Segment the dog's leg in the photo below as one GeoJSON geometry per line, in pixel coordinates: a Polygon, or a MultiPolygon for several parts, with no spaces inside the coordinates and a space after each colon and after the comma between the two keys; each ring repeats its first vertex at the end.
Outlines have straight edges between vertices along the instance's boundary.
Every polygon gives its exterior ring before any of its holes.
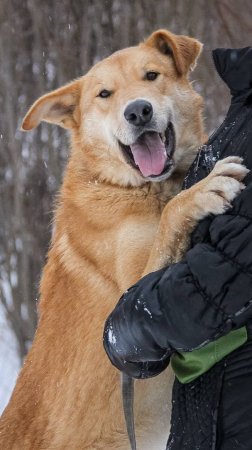
{"type": "Polygon", "coordinates": [[[244,188],[244,184],[241,182],[248,172],[245,166],[242,165],[242,159],[238,157],[228,157],[218,162],[211,173],[204,179],[196,184],[188,190],[183,191],[171,200],[166,206],[163,211],[155,240],[143,275],[177,262],[182,259],[190,243],[190,235],[199,221],[210,214],[220,214],[224,213],[226,209],[230,207],[230,203],[244,188]]]}

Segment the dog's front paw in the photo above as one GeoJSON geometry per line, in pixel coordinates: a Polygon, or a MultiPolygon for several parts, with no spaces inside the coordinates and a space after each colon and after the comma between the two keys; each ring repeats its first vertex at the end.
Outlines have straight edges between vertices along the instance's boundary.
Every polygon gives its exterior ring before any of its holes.
{"type": "Polygon", "coordinates": [[[249,171],[242,163],[243,159],[235,156],[231,156],[217,162],[213,170],[205,179],[198,183],[193,187],[194,191],[194,201],[199,215],[198,219],[201,219],[211,213],[216,215],[224,213],[231,205],[231,203],[234,199],[245,187],[242,181],[249,171]]]}

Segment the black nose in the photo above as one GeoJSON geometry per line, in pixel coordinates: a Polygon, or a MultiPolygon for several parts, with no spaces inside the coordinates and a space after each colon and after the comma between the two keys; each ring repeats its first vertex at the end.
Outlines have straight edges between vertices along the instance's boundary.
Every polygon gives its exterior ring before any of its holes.
{"type": "Polygon", "coordinates": [[[151,119],[153,115],[153,110],[152,105],[148,101],[142,100],[136,100],[132,102],[125,108],[124,115],[127,121],[132,124],[136,126],[141,126],[147,124],[151,119]]]}

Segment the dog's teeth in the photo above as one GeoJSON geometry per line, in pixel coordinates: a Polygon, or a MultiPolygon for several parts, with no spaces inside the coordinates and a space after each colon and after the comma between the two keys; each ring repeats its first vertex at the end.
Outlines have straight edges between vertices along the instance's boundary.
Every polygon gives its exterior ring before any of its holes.
{"type": "Polygon", "coordinates": [[[166,138],[165,133],[161,133],[160,138],[161,136],[162,141],[165,143],[166,142],[166,138]]]}

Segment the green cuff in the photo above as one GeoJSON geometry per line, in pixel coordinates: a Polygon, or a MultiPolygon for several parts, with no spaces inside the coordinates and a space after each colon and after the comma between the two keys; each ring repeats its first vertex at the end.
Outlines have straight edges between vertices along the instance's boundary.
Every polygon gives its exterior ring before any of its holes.
{"type": "Polygon", "coordinates": [[[197,350],[190,352],[175,353],[171,359],[171,364],[176,376],[181,383],[185,384],[194,380],[206,372],[218,362],[222,360],[226,356],[244,344],[248,339],[246,326],[239,329],[231,331],[228,335],[222,337],[197,350]]]}

